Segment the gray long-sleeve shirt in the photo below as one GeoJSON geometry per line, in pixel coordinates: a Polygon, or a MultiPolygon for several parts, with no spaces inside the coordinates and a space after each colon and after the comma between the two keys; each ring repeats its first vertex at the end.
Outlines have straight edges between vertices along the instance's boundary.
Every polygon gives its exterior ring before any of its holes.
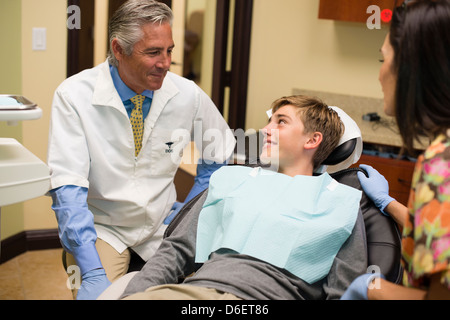
{"type": "Polygon", "coordinates": [[[352,233],[336,256],[328,276],[317,282],[309,284],[285,270],[278,268],[263,261],[244,255],[222,250],[212,254],[209,259],[197,270],[195,262],[195,248],[199,215],[207,195],[206,191],[185,216],[182,223],[178,225],[171,235],[164,240],[155,255],[150,259],[139,273],[129,283],[122,297],[128,296],[134,293],[145,291],[147,288],[159,285],[178,283],[178,280],[191,274],[195,271],[194,275],[185,279],[183,284],[212,288],[224,292],[231,293],[243,299],[254,300],[331,299],[339,299],[351,282],[358,276],[366,272],[367,268],[367,253],[364,222],[360,212],[352,233]]]}

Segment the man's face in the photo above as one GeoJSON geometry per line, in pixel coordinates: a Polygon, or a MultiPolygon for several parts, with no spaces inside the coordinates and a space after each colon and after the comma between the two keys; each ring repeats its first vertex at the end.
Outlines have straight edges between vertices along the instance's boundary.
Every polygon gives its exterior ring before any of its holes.
{"type": "Polygon", "coordinates": [[[169,23],[148,23],[142,27],[143,38],[135,44],[134,49],[131,55],[126,55],[115,40],[113,42],[113,49],[116,57],[119,62],[119,74],[126,85],[135,92],[139,94],[145,90],[149,90],[153,91],[161,88],[164,79],[171,65],[171,57],[174,46],[172,35],[172,29],[169,23]]]}

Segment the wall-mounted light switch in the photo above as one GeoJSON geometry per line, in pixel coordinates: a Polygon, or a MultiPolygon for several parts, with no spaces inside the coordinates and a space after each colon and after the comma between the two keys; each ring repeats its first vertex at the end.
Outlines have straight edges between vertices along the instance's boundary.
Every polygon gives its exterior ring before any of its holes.
{"type": "Polygon", "coordinates": [[[33,28],[32,33],[32,49],[35,51],[45,51],[46,49],[46,28],[33,28]]]}

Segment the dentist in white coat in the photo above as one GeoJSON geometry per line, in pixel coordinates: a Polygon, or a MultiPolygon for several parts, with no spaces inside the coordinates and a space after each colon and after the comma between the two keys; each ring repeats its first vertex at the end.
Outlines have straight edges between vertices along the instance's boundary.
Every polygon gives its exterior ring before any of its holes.
{"type": "Polygon", "coordinates": [[[64,81],[56,90],[53,103],[49,138],[48,161],[51,172],[53,208],[57,218],[61,242],[68,255],[68,266],[75,263],[80,268],[81,286],[77,292],[77,299],[95,299],[113,281],[127,272],[131,249],[145,261],[149,260],[160,244],[166,225],[181,206],[176,201],[176,193],[173,180],[181,159],[181,150],[194,139],[203,157],[198,165],[196,180],[186,202],[207,187],[210,175],[230,158],[234,150],[235,140],[228,126],[209,97],[194,83],[169,72],[174,44],[172,36],[172,12],[167,6],[152,0],[130,0],[117,11],[110,22],[111,46],[109,59],[98,66],[80,73],[64,81]],[[135,113],[136,95],[142,103],[142,113],[135,113]],[[129,119],[138,124],[134,128],[129,119]]]}

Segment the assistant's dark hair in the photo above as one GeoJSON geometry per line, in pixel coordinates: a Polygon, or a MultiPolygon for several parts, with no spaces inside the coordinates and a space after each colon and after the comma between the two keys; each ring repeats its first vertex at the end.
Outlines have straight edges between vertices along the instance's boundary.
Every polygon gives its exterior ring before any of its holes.
{"type": "Polygon", "coordinates": [[[397,73],[396,104],[396,119],[405,148],[412,152],[414,140],[419,138],[420,134],[424,133],[432,139],[441,133],[445,133],[450,126],[450,0],[416,0],[394,10],[393,18],[391,23],[389,39],[395,53],[394,62],[394,68],[397,73]]]}

